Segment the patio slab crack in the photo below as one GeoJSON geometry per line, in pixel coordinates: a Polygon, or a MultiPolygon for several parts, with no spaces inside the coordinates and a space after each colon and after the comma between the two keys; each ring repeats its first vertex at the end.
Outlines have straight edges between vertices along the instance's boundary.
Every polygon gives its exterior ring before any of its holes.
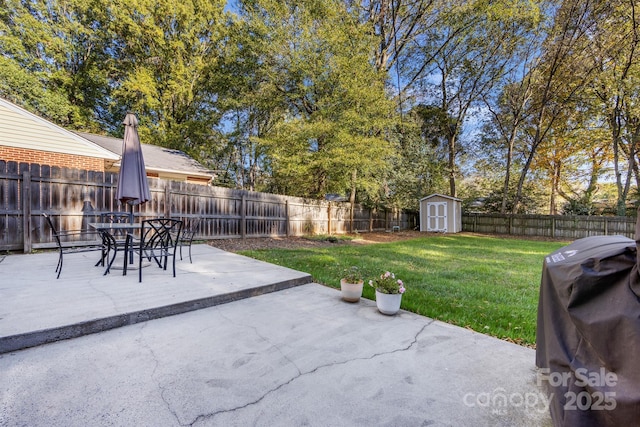
{"type": "Polygon", "coordinates": [[[154,364],[150,377],[154,379],[156,383],[158,389],[160,393],[160,397],[168,410],[173,416],[179,425],[182,426],[188,425],[181,422],[179,417],[175,410],[172,407],[170,402],[166,399],[165,395],[167,388],[162,385],[160,381],[157,380],[156,375],[160,362],[154,350],[146,342],[144,338],[144,330],[149,322],[143,322],[138,335],[136,341],[142,348],[146,349],[151,356],[154,364]]]}
{"type": "Polygon", "coordinates": [[[96,292],[102,295],[108,300],[111,302],[113,308],[117,313],[118,311],[118,305],[112,294],[109,293],[99,287],[95,285],[95,280],[89,280],[88,283],[90,288],[96,292]]]}
{"type": "MultiPolygon", "coordinates": [[[[355,361],[370,360],[380,357],[400,352],[408,351],[418,342],[418,338],[424,331],[428,327],[435,321],[431,319],[414,334],[412,341],[406,346],[387,351],[375,353],[365,357],[356,357],[341,361],[320,365],[306,372],[301,372],[297,366],[289,359],[285,356],[298,370],[298,374],[286,381],[271,389],[264,392],[261,396],[254,400],[245,404],[236,407],[199,415],[193,421],[186,425],[193,426],[201,422],[209,420],[219,415],[238,411],[259,403],[272,394],[303,377],[314,374],[322,370],[336,366],[344,365],[355,361]]],[[[264,339],[257,331],[255,332],[264,339]]]]}

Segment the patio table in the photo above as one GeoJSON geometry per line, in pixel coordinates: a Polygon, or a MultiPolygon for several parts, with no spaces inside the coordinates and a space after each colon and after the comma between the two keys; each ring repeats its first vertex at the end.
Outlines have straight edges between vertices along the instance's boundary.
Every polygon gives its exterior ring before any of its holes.
{"type": "MultiPolygon", "coordinates": [[[[122,234],[126,235],[137,230],[141,230],[142,223],[128,223],[106,222],[102,223],[89,223],[89,226],[98,231],[103,235],[103,239],[110,249],[113,248],[115,252],[114,256],[109,261],[104,274],[108,274],[116,257],[118,248],[118,237],[122,234]]],[[[127,262],[127,253],[124,254],[123,265],[127,262]]],[[[123,275],[126,275],[126,269],[123,268],[123,275]]],[[[133,260],[131,259],[129,264],[133,264],[133,260]]]]}

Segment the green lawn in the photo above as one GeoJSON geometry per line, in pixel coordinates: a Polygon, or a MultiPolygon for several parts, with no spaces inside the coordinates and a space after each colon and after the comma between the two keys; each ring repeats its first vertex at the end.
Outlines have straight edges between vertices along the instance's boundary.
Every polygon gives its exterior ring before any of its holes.
{"type": "Polygon", "coordinates": [[[544,256],[568,243],[521,240],[459,234],[453,235],[431,236],[391,243],[368,245],[338,245],[330,247],[289,250],[267,250],[243,251],[244,255],[309,273],[319,283],[338,288],[342,270],[353,265],[360,267],[366,277],[364,298],[375,299],[374,290],[367,285],[368,280],[388,270],[404,281],[407,289],[402,301],[402,308],[426,316],[528,346],[535,345],[536,315],[540,280],[544,256]]]}

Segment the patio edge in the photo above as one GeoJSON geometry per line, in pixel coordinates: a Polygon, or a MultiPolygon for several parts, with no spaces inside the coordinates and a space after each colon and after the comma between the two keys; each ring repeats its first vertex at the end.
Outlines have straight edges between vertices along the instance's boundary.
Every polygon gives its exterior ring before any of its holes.
{"type": "Polygon", "coordinates": [[[0,355],[46,344],[79,337],[147,321],[189,312],[286,289],[314,282],[311,275],[306,275],[300,277],[270,284],[197,299],[188,301],[181,301],[173,304],[105,317],[47,329],[8,336],[0,337],[0,355]]]}

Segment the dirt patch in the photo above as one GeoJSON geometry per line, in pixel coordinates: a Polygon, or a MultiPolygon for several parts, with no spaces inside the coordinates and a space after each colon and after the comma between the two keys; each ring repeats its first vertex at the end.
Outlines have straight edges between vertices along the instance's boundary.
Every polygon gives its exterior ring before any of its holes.
{"type": "MultiPolygon", "coordinates": [[[[398,232],[378,232],[338,235],[335,240],[330,240],[326,237],[288,237],[233,239],[221,239],[208,241],[209,245],[216,247],[229,252],[235,252],[247,250],[272,249],[292,249],[314,247],[332,247],[343,245],[361,245],[383,243],[417,238],[419,237],[442,236],[442,233],[430,233],[415,231],[402,231],[398,232]],[[348,236],[348,240],[343,238],[348,236]]],[[[497,235],[481,234],[464,232],[463,234],[475,236],[500,238],[506,239],[541,240],[546,241],[562,241],[562,240],[540,237],[505,235],[497,235]]]]}
{"type": "Polygon", "coordinates": [[[312,247],[328,247],[344,245],[358,245],[391,242],[410,239],[419,237],[423,237],[427,234],[414,231],[402,231],[400,232],[375,232],[369,233],[349,234],[345,236],[336,236],[336,239],[317,237],[288,237],[233,239],[220,239],[208,241],[208,244],[217,248],[230,252],[235,252],[247,250],[272,249],[292,249],[312,247]],[[347,237],[350,239],[343,239],[347,237]]]}

